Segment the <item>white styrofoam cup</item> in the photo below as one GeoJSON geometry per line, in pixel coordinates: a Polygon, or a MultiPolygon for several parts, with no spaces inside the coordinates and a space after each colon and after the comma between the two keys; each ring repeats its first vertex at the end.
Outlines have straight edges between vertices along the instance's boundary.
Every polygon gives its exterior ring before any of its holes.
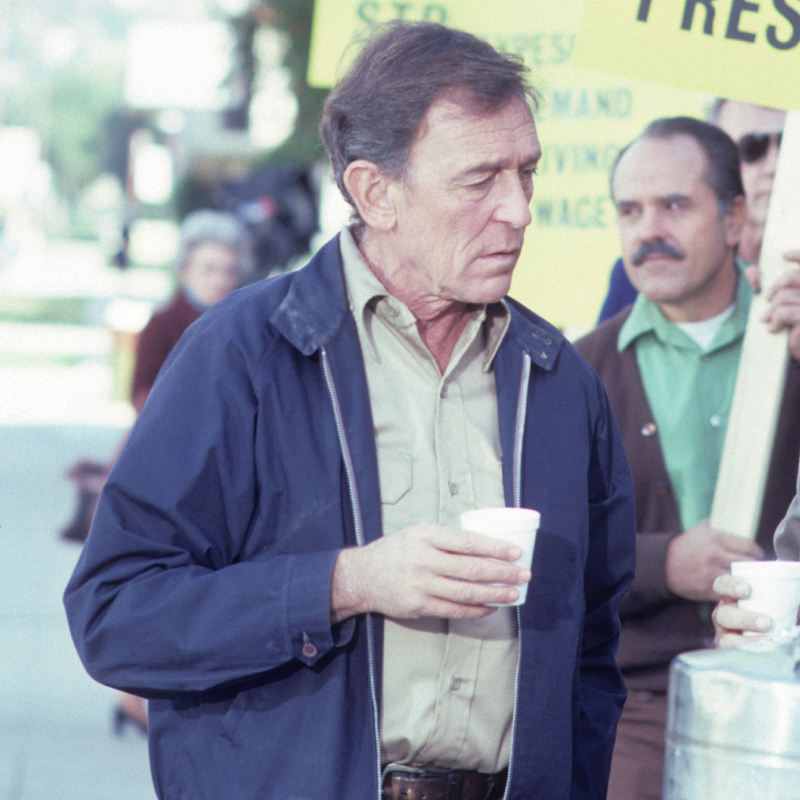
{"type": "Polygon", "coordinates": [[[765,614],[772,618],[773,624],[770,634],[792,633],[797,623],[798,609],[800,605],[800,562],[788,561],[739,561],[731,563],[731,575],[744,579],[750,585],[751,591],[748,598],[738,600],[738,607],[765,614]]]}
{"type": "MultiPolygon", "coordinates": [[[[510,542],[521,549],[522,555],[513,563],[531,569],[536,536],[540,520],[539,512],[531,509],[507,507],[473,509],[460,514],[461,530],[467,530],[510,542]]],[[[520,595],[517,601],[506,605],[520,605],[524,603],[527,595],[528,583],[516,586],[520,595]]]]}

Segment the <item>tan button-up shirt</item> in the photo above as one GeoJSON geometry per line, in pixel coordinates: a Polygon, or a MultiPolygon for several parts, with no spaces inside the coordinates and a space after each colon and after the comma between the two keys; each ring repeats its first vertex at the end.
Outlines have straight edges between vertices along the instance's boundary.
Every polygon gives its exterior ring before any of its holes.
{"type": "MultiPolygon", "coordinates": [[[[382,507],[383,535],[389,535],[413,523],[428,522],[458,528],[460,512],[479,507],[504,506],[496,390],[492,361],[508,326],[509,312],[503,302],[475,309],[443,375],[419,335],[414,317],[405,305],[391,296],[365,263],[349,231],[344,230],[340,242],[346,284],[364,358],[376,438],[382,507]]],[[[417,621],[385,619],[381,734],[383,763],[479,770],[491,774],[508,766],[518,651],[516,614],[507,607],[482,620],[451,620],[432,618],[417,621]]]]}

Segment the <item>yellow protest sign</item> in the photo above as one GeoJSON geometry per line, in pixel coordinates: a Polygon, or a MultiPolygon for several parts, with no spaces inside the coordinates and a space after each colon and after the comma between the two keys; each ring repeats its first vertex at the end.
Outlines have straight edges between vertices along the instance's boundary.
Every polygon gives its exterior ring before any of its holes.
{"type": "Polygon", "coordinates": [[[795,0],[597,0],[586,0],[573,59],[576,66],[708,92],[770,107],[800,109],[800,2],[795,0]]]}
{"type": "Polygon", "coordinates": [[[531,206],[534,219],[512,284],[512,295],[570,334],[593,327],[606,289],[611,266],[620,253],[614,208],[609,198],[608,174],[619,149],[635,137],[654,117],[685,114],[703,117],[710,97],[576,69],[570,62],[581,14],[582,0],[526,0],[418,0],[316,0],[309,75],[309,81],[319,86],[332,86],[355,52],[344,55],[353,37],[370,25],[399,18],[440,22],[475,33],[499,49],[522,56],[531,70],[532,83],[541,91],[542,101],[536,119],[543,150],[531,206]]]}

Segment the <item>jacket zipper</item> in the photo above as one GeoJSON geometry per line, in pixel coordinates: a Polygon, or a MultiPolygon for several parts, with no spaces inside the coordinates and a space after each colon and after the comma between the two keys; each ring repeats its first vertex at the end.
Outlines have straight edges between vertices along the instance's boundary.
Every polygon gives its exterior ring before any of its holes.
{"type": "MultiPolygon", "coordinates": [[[[531,357],[525,352],[516,413],[513,459],[513,498],[515,507],[521,507],[523,437],[526,419],[527,407],[527,399],[530,381],[531,365],[531,357]]],[[[514,756],[514,736],[518,707],[519,681],[522,652],[522,631],[520,606],[516,606],[518,637],[518,647],[519,653],[517,662],[515,678],[514,701],[512,716],[512,736],[506,785],[503,796],[503,800],[507,800],[511,784],[514,756]]]]}
{"type": "MultiPolygon", "coordinates": [[[[321,351],[323,371],[333,407],[335,422],[346,473],[354,522],[357,547],[361,547],[365,545],[361,512],[351,454],[345,434],[340,405],[326,350],[322,346],[321,351]]],[[[373,724],[376,747],[376,771],[378,794],[378,800],[380,800],[382,792],[381,782],[380,733],[375,674],[374,639],[372,614],[367,612],[366,617],[368,664],[370,691],[373,713],[373,724]]]]}
{"type": "MultiPolygon", "coordinates": [[[[352,460],[343,425],[341,410],[326,351],[323,346],[321,353],[323,370],[327,386],[332,402],[337,433],[344,462],[354,519],[356,542],[359,547],[364,546],[363,526],[352,460]]],[[[531,360],[529,354],[524,354],[523,368],[516,412],[512,478],[515,507],[521,507],[521,479],[523,439],[527,408],[527,398],[530,380],[531,360]]],[[[380,732],[374,672],[375,668],[373,626],[372,616],[369,612],[366,617],[369,676],[373,715],[373,722],[376,747],[376,774],[379,800],[381,795],[380,732]]],[[[507,800],[511,782],[514,754],[514,731],[517,717],[519,681],[522,645],[521,611],[516,607],[519,655],[516,669],[514,703],[512,714],[512,739],[510,751],[507,781],[503,800],[507,800]]]]}

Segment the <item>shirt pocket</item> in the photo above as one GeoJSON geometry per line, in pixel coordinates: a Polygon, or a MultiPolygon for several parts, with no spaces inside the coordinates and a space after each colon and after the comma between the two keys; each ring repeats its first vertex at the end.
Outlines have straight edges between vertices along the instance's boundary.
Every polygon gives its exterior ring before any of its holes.
{"type": "Polygon", "coordinates": [[[413,473],[412,458],[410,453],[394,453],[381,461],[379,465],[379,478],[382,504],[394,505],[398,502],[410,491],[413,480],[413,473]]]}

